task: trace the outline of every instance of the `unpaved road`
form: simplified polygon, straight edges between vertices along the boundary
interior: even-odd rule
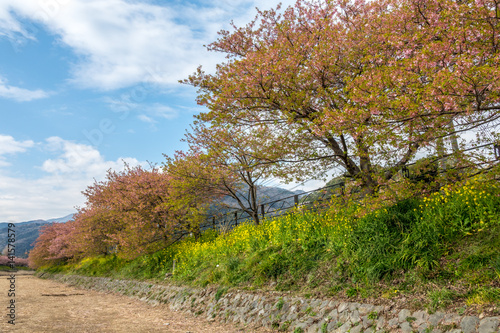
[[[80,289],[56,282],[37,278],[32,275],[24,275],[16,274],[15,285],[15,312],[16,316],[15,325],[7,324],[8,319],[7,315],[10,298],[7,294],[10,284],[5,272],[0,272],[0,311],[1,315],[0,332],[21,332],[25,333],[34,332],[38,333],[49,332],[69,332],[73,333],[88,332],[96,333],[115,332],[131,333],[136,332],[215,332],[219,333],[240,332],[271,332],[264,329],[258,330],[210,321],[202,318],[179,312],[173,312],[165,305],[152,306],[140,301],[124,296],[103,293]]]

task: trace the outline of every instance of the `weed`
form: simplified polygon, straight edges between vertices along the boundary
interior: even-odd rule
[[[358,293],[358,288],[356,287],[352,287],[348,289],[347,288],[346,293],[347,297],[356,297]]]
[[[342,286],[338,285],[336,285],[334,286],[329,288],[328,292],[329,296],[334,296],[338,294],[342,289]]]
[[[373,311],[369,313],[367,317],[367,318],[371,320],[375,320],[378,319],[378,313],[377,311]]]
[[[280,298],[276,304],[275,307],[279,310],[281,310],[283,308],[284,302],[282,298]]]
[[[284,322],[283,322],[279,328],[279,331],[285,332],[289,330],[288,329],[291,323],[291,321],[286,321]]]
[[[398,295],[399,294],[399,290],[395,289],[391,289],[387,290],[382,293],[382,297],[385,298],[390,299]]]
[[[453,291],[446,289],[440,289],[442,290],[437,290],[429,292],[428,296],[430,300],[429,308],[434,311],[440,308],[444,308],[449,305],[453,303],[457,296],[457,294]]]
[[[450,330],[458,328],[458,325],[455,323],[451,323],[453,324],[446,324],[448,325],[440,324],[439,323],[438,328],[446,332],[446,331],[450,331]]]
[[[296,327],[298,328],[295,328],[293,333],[302,333],[305,331],[300,327]]]
[[[483,287],[479,287],[472,291],[470,296],[466,300],[466,305],[480,304],[478,305],[487,304],[493,304],[500,305],[500,291],[498,288],[487,286]]]
[[[305,313],[306,314],[310,316],[316,316],[316,314],[317,313],[313,312],[312,306],[311,308],[310,306],[306,308]]]
[[[222,287],[220,287],[217,291],[215,295],[215,301],[217,301],[226,293],[227,289],[228,288]]]
[[[496,261],[495,259],[492,263],[492,266],[499,280],[500,278],[500,256],[497,256]]]
[[[321,325],[321,333],[327,333],[327,330],[328,324],[329,323],[325,322]]]

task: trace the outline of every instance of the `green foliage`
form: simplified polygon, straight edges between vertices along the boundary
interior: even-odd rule
[[[72,271],[78,274],[84,275],[95,276],[110,276],[113,272],[121,269],[126,262],[125,260],[119,258],[115,255],[110,255],[108,256],[103,256],[87,258],[84,259],[77,264],[72,266]]]
[[[472,290],[469,294],[466,300],[466,304],[469,305],[476,304],[480,305],[487,304],[493,304],[500,307],[500,291],[497,287],[491,286],[482,286]]]
[[[377,311],[373,311],[368,314],[368,319],[373,320],[379,319],[378,318],[378,313]]]
[[[312,306],[311,308],[310,306],[306,308],[305,313],[307,315],[312,316],[316,316],[316,313],[312,310]]]
[[[222,287],[218,289],[215,295],[215,299],[216,301],[220,300],[221,297],[227,292],[227,288]]]
[[[281,324],[281,325],[279,329],[280,332],[284,332],[288,331],[288,329],[291,323],[292,322],[288,320]]]
[[[356,287],[351,287],[346,290],[346,295],[349,297],[356,297],[358,293],[358,288]]]
[[[495,261],[493,261],[492,265],[494,270],[498,277],[499,280],[500,278],[500,257],[498,254],[497,257]]]
[[[440,290],[436,290],[429,292],[428,296],[430,300],[429,309],[429,310],[434,311],[441,308],[444,308],[453,303],[459,296],[457,293],[451,290],[444,288]]]
[[[444,188],[438,193],[422,198],[411,198],[394,205],[370,211],[359,205],[351,205],[345,208],[320,212],[300,211],[273,219],[265,219],[259,227],[251,223],[243,223],[229,233],[219,235],[210,230],[197,239],[191,237],[158,252],[128,261],[111,255],[84,259],[79,263],[50,269],[70,271],[78,274],[111,276],[142,279],[163,279],[166,273],[172,274],[170,280],[201,286],[218,285],[224,288],[235,286],[259,287],[273,282],[276,290],[302,290],[307,293],[316,288],[324,288],[325,292],[332,294],[341,293],[349,297],[383,297],[392,298],[411,292],[420,285],[430,282],[434,285],[427,295],[429,308],[433,310],[447,306],[457,301],[473,304],[488,304],[498,302],[500,296],[489,286],[500,277],[500,191],[496,184],[476,182]],[[465,294],[458,294],[445,288],[449,281],[468,286]],[[375,287],[374,282],[387,284],[386,288]],[[222,295],[223,289],[219,289],[218,298]],[[283,306],[279,300],[275,307]],[[371,212],[363,215],[363,209]],[[173,272],[173,260],[177,263]]]
[[[284,302],[282,298],[280,298],[276,304],[277,305],[275,305],[278,310],[281,310],[283,308]]]
[[[346,243],[344,254],[349,263],[350,275],[362,280],[365,276],[368,280],[376,281],[401,269],[406,270],[418,267],[424,274],[436,269],[439,264],[439,259],[449,251],[451,246],[465,237],[484,233],[485,228],[495,228],[499,223],[500,204],[497,185],[489,185],[468,183],[457,188],[445,187],[440,191],[422,199],[408,199],[388,208],[379,210],[369,214],[359,220],[353,233]],[[468,269],[472,269],[474,265],[483,265],[491,259],[491,253],[485,252],[467,258],[464,264],[468,264]]]
[[[353,263],[350,266],[350,273],[360,279],[365,278],[373,281],[378,280],[397,269],[401,264],[399,256],[397,254],[398,250],[397,246],[402,243],[404,235],[409,233],[413,224],[417,219],[417,213],[415,210],[418,205],[418,200],[414,199],[408,199],[393,206],[386,209],[382,209],[369,214],[359,220],[351,237],[346,241],[346,245],[343,253],[346,259]]]
[[[0,265],[0,271],[10,271],[12,270],[10,266],[4,265]],[[16,266],[15,270],[32,270],[31,268],[23,266]]]

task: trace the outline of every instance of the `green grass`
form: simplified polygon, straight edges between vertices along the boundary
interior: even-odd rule
[[[500,304],[500,296],[496,288],[500,279],[500,189],[496,183],[471,182],[460,186],[442,188],[440,192],[421,198],[410,198],[393,205],[374,210],[352,203],[341,209],[332,209],[320,212],[300,211],[273,219],[265,219],[259,227],[245,222],[227,234],[219,235],[212,231],[205,232],[199,240],[190,238],[161,251],[129,261],[113,256],[88,258],[78,263],[48,268],[49,271],[98,276],[141,279],[163,279],[166,273],[172,273],[174,259],[177,264],[170,281],[198,286],[218,285],[222,288],[237,286],[251,288],[269,287],[273,282],[273,288],[280,291],[320,292],[325,294],[356,298],[382,297],[396,299],[417,293],[425,296],[425,304],[431,311],[458,303],[462,305]],[[446,289],[449,284],[456,286],[455,290]]]
[[[31,270],[33,269],[25,266],[15,266],[15,269],[13,270],[12,269],[10,266],[4,265],[0,265],[0,271],[7,271],[25,270]]]
[[[217,302],[225,293],[226,293],[227,289],[228,288],[222,287],[220,287],[217,291],[214,297]]]

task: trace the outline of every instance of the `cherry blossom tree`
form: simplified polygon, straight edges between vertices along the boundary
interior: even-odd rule
[[[191,230],[194,225],[199,222],[202,210],[201,203],[207,201],[206,197],[190,197],[190,202],[186,196],[186,192],[178,193],[173,177],[153,165],[149,171],[140,166],[134,167],[126,166],[124,171],[120,172],[109,170],[105,181],[96,181],[83,192],[87,199],[85,206],[79,209],[78,213],[70,223],[53,225],[43,230],[30,256],[35,266],[54,261],[64,261],[86,257],[114,253],[123,258],[131,259],[144,254],[151,253],[170,244],[174,239],[183,235],[182,230]]]
[[[130,258],[143,254],[152,252],[165,245],[174,231],[177,222],[172,219],[169,202],[170,186],[169,187],[170,176],[154,166],[149,170],[145,170],[141,166],[133,167],[126,166],[123,172],[108,171],[106,180],[102,182],[96,182],[83,192],[87,199],[86,207],[82,211],[83,224],[87,227],[86,237],[101,244],[97,248],[107,252],[112,250],[125,257]]]
[[[43,266],[52,265],[65,262],[74,257],[78,253],[75,244],[73,236],[75,231],[75,221],[69,221],[65,223],[53,223],[40,227],[39,236],[35,242],[34,247],[30,252],[28,258],[29,267],[38,268]]]
[[[262,158],[260,151],[263,142],[267,141],[272,145],[276,141],[276,134],[269,132],[265,126],[253,126],[249,127],[220,125],[213,126],[203,122],[195,122],[191,132],[185,136],[190,148],[187,153],[179,152],[172,158],[167,157],[165,167],[168,173],[179,177],[183,184],[190,182],[192,188],[196,188],[200,193],[206,193],[220,199],[227,196],[235,200],[239,208],[250,216],[256,225],[260,224],[258,192],[261,183],[271,173],[270,170],[278,163],[273,159],[269,162]],[[266,156],[271,154],[268,149]],[[192,186],[193,182],[197,185]]]
[[[198,237],[201,232],[199,226],[206,218],[206,212],[210,204],[217,196],[216,190],[214,192],[215,184],[221,175],[217,170],[207,168],[202,156],[193,152],[187,153],[178,150],[173,157],[166,156],[166,161],[163,165],[164,170],[171,175],[172,179],[171,184],[176,195],[171,197],[171,204],[179,208],[177,218],[185,220],[186,229]]]
[[[8,256],[6,256],[0,255],[0,266],[9,266],[9,268],[12,264],[11,258],[10,260]],[[14,262],[14,266],[28,266],[28,262],[27,259],[15,257],[13,261]]]
[[[234,28],[234,32],[220,31],[220,38],[208,46],[209,50],[226,53],[228,61],[218,65],[215,74],[207,74],[201,68],[183,82],[199,88],[198,103],[208,107],[209,111],[200,115],[198,119],[216,124],[287,126],[291,136],[308,139],[296,141],[288,150],[301,152],[295,159],[316,161],[320,158],[327,159],[322,171],[335,165],[342,167],[350,177],[358,178],[368,193],[373,193],[381,183],[392,178],[401,167],[409,163],[419,150],[432,147],[438,140],[498,119],[498,18],[498,4],[493,1],[382,0],[376,1],[351,0],[315,1],[299,1],[292,8],[263,11],[248,25]],[[308,149],[313,141],[321,146],[314,149]]]

